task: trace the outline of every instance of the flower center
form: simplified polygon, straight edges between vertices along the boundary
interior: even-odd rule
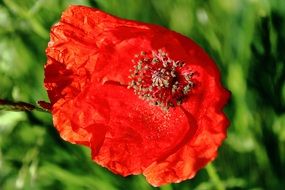
[[[181,104],[185,99],[194,86],[192,79],[194,73],[185,67],[185,63],[179,60],[175,61],[170,58],[167,53],[160,49],[157,51],[153,51],[149,53],[142,51],[139,55],[135,55],[135,58],[131,61],[135,64],[133,70],[130,70],[130,78],[131,80],[128,87],[134,89],[135,94],[137,94],[140,98],[149,102],[154,105],[158,105],[165,110],[169,109],[169,107],[174,107]]]

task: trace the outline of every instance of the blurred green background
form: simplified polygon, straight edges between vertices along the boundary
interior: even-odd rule
[[[223,84],[232,92],[232,97],[226,109],[227,114],[231,121],[227,139],[219,150],[219,156],[210,167],[201,170],[194,179],[182,183],[159,187],[163,190],[206,190],[223,189],[278,190],[285,189],[285,34],[285,0],[206,0],[202,1],[194,0],[0,0],[0,99],[29,102],[35,104],[39,100],[48,100],[43,85],[43,66],[46,59],[44,51],[49,40],[49,30],[52,24],[58,21],[63,10],[70,4],[78,4],[96,7],[120,17],[159,24],[174,30],[190,37],[198,43],[214,58],[222,73]],[[132,176],[125,178],[115,175],[91,161],[89,149],[70,144],[61,140],[53,126],[50,114],[38,112],[10,112],[0,111],[0,190],[27,189],[51,189],[55,190],[70,189],[79,190],[83,189],[114,190],[135,189],[146,190],[157,189],[147,184],[143,176]]]

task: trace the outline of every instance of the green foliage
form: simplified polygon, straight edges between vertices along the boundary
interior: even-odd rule
[[[62,11],[70,4],[79,4],[96,7],[118,16],[162,25],[188,36],[197,42],[209,52],[219,66],[222,73],[222,78],[225,85],[232,93],[232,97],[226,111],[231,121],[227,139],[219,151],[219,155],[214,165],[200,171],[194,179],[178,184],[160,187],[165,190],[209,190],[218,188],[263,190],[272,189],[282,189],[285,185],[285,58],[284,54],[285,34],[285,0],[207,0],[203,1],[189,0],[58,0],[0,0],[0,98],[15,101],[23,101],[34,103],[39,100],[48,100],[43,85],[43,67],[46,59],[44,51],[49,39],[49,27],[59,19]],[[33,112],[7,112],[1,111],[0,116],[0,190],[27,189],[95,189],[102,190],[137,189],[148,190],[155,189],[146,183],[142,176],[132,176],[125,178],[113,174],[93,163],[90,158],[90,152],[85,148],[62,141],[52,125],[52,119],[49,114]]]

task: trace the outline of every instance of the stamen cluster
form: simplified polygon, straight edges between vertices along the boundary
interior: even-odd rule
[[[133,70],[130,70],[130,82],[128,88],[133,88],[135,93],[142,99],[147,101],[154,105],[158,105],[165,110],[169,109],[169,107],[173,107],[181,104],[186,97],[194,86],[194,84],[192,80],[193,72],[186,68],[184,62],[179,60],[177,61],[171,59],[165,51],[160,49],[157,51],[153,51],[149,53],[143,51],[139,54],[136,54],[134,59],[131,61],[135,64]]]

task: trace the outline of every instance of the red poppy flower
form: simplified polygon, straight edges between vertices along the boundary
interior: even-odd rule
[[[197,171],[215,158],[219,147],[226,135],[226,129],[229,123],[222,110],[230,95],[221,85],[219,72],[216,65],[202,49],[191,40],[175,32],[156,25],[127,20],[115,17],[96,9],[80,6],[70,6],[63,14],[59,23],[53,26],[51,30],[51,37],[46,53],[48,58],[45,67],[45,84],[51,103],[54,124],[63,139],[69,142],[89,146],[92,151],[92,157],[94,161],[114,172],[124,176],[142,173],[152,185],[157,186],[172,182],[176,183],[193,177]]]

